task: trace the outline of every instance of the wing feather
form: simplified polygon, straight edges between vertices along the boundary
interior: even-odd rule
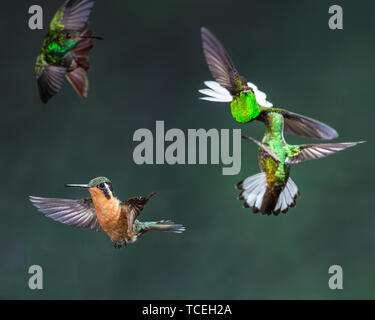
[[[303,145],[299,146],[300,152],[298,155],[288,158],[287,163],[294,164],[309,160],[317,159],[325,157],[337,152],[364,142],[365,141],[359,142],[337,143]]]
[[[151,194],[146,197],[138,196],[140,197],[134,197],[127,200],[122,203],[127,207],[129,216],[129,223],[131,229],[135,221],[141,212],[144,208],[144,207],[151,197],[157,193],[153,192]]]
[[[63,84],[64,79],[67,69],[64,67],[55,66],[51,65],[46,65],[40,75],[37,79],[38,86],[39,92],[40,97],[43,103],[47,103],[50,98],[51,98],[59,92]]]
[[[50,30],[60,30],[62,29],[76,31],[81,31],[85,28],[88,21],[89,16],[94,5],[94,0],[67,0],[58,11],[54,17],[50,25]]]
[[[338,134],[336,130],[325,124],[321,122],[311,118],[288,111],[283,110],[284,122],[284,132],[290,134],[301,136],[303,137],[316,139],[321,140],[331,140],[337,138]]]
[[[220,85],[228,90],[232,95],[236,95],[243,87],[246,87],[246,80],[240,76],[238,72],[235,68],[230,58],[225,49],[216,37],[206,28],[202,27],[201,29],[201,33],[203,48],[204,55],[210,71],[213,77]]]
[[[68,199],[46,198],[30,196],[30,200],[37,209],[48,217],[56,221],[72,226],[83,228],[89,228],[96,231],[101,231],[102,229],[96,215],[95,208],[91,199],[77,199],[79,200]]]

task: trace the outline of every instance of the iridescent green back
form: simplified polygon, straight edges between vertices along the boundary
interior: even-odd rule
[[[282,114],[274,112],[267,113],[267,118],[265,122],[266,127],[266,131],[262,142],[266,144],[276,155],[280,161],[280,163],[278,163],[262,149],[259,150],[258,158],[261,169],[266,173],[268,182],[277,185],[284,185],[289,177],[290,168],[285,163],[288,153],[290,147],[286,143],[283,136],[284,119]]]
[[[67,35],[68,33],[70,38],[72,35],[66,31],[58,32],[50,31],[46,37],[43,44],[42,51],[45,57],[46,62],[52,64],[62,66],[69,66],[69,61],[67,61],[67,57],[69,54],[79,42],[79,40],[71,38],[67,40]]]

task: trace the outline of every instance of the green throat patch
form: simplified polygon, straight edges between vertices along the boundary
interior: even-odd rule
[[[231,103],[231,110],[232,114],[236,121],[241,123],[245,123],[249,122],[257,117],[260,113],[260,109],[255,97],[254,93],[240,93],[240,96],[235,97]]]

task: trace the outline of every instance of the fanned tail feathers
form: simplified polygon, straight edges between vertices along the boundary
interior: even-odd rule
[[[253,208],[253,213],[259,212],[261,207],[266,190],[266,174],[263,172],[249,177],[237,184],[237,189],[242,190],[238,198],[240,200],[244,200],[244,208]]]
[[[266,174],[263,172],[247,178],[238,184],[237,187],[241,192],[238,199],[244,201],[244,208],[252,208],[254,213],[263,212],[261,213],[271,215],[273,212],[276,216],[281,212],[286,213],[289,207],[294,207],[296,203],[296,199],[299,194],[298,188],[291,178],[289,177],[286,185],[281,191],[275,190],[269,190],[267,187]]]
[[[286,185],[280,194],[276,205],[273,210],[276,215],[280,213],[281,212],[285,213],[287,212],[289,207],[294,207],[296,204],[296,200],[297,198],[300,194],[297,186],[291,178],[289,177]]]
[[[84,69],[80,67],[66,74],[67,79],[80,97],[83,98],[87,98],[88,93],[89,83],[87,75],[85,70]]]

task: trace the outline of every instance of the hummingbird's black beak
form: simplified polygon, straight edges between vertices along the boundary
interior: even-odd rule
[[[84,39],[92,39],[99,40],[103,40],[105,39],[99,36],[79,36],[79,38]]]
[[[66,184],[65,187],[78,188],[86,188],[86,189],[90,188],[90,186],[86,184]]]

